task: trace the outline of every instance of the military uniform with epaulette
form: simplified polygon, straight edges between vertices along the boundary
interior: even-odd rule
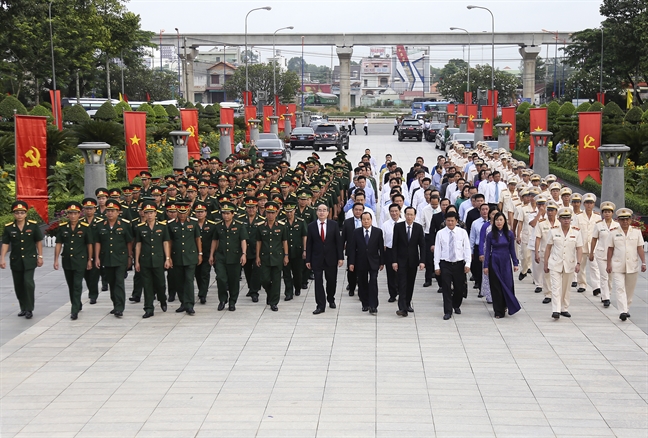
[[[153,313],[154,309],[154,297],[157,297],[163,310],[165,310],[167,301],[165,280],[164,275],[164,268],[166,259],[164,249],[164,242],[169,242],[170,238],[166,223],[166,221],[156,221],[152,227],[145,222],[139,222],[135,230],[135,243],[140,246],[139,253],[139,263],[141,279],[143,285],[144,295],[144,311],[148,313]]]
[[[247,243],[246,263],[243,267],[243,269],[248,286],[248,292],[246,296],[251,296],[254,302],[258,301],[258,297],[261,286],[261,280],[260,269],[256,264],[256,231],[259,226],[265,224],[265,217],[261,216],[257,214],[251,221],[247,215],[243,218],[239,219],[246,227],[248,236]]]
[[[207,219],[200,229],[203,252],[204,256],[203,255],[202,263],[196,266],[195,276],[198,289],[198,295],[200,302],[204,304],[207,295],[210,282],[211,265],[209,263],[209,256],[207,255],[210,249],[213,238],[216,222],[211,220]]]
[[[170,272],[176,277],[176,284],[178,296],[181,303],[180,311],[193,311],[195,301],[194,290],[194,283],[195,271],[198,260],[199,253],[196,241],[201,237],[200,230],[196,218],[187,218],[185,222],[181,222],[177,219],[169,220],[167,224],[172,244],[172,255],[173,267]]]
[[[100,270],[92,262],[92,269],[84,271],[84,277],[88,291],[88,296],[92,304],[96,303],[99,293]],[[90,232],[92,236],[93,244],[97,239],[97,225],[104,220],[95,216],[90,222],[84,217],[79,220],[79,222],[89,225]]]
[[[304,259],[303,255],[305,254],[304,238],[307,234],[307,226],[304,220],[295,216],[292,225],[288,219],[285,223],[288,238],[289,264],[283,267],[283,275],[285,290],[285,301],[292,299],[293,295],[300,296],[302,285],[302,263]]]
[[[100,260],[103,275],[107,282],[110,290],[111,299],[113,303],[113,314],[119,316],[123,313],[125,304],[125,289],[124,280],[127,267],[132,251],[128,249],[132,244],[133,239],[130,221],[118,217],[111,229],[108,218],[97,224],[97,234],[95,244],[100,246],[98,253]]]
[[[273,306],[277,305],[280,299],[280,289],[281,275],[283,266],[284,254],[283,242],[287,240],[287,231],[284,222],[276,221],[271,228],[266,220],[262,225],[258,226],[256,231],[257,235],[256,240],[261,243],[260,252],[257,256],[261,261],[260,271],[261,275],[261,283],[267,294],[267,300],[266,304]]]
[[[140,302],[142,294],[143,288],[142,273],[135,271],[133,277],[133,290],[131,296],[129,297],[129,301],[135,303]],[[139,210],[134,218],[131,222],[131,230],[134,238],[136,237],[136,233],[138,226],[144,223],[144,219],[140,215]],[[133,258],[135,254],[133,247]],[[133,242],[136,243],[136,241]]]
[[[59,226],[56,238],[57,251],[60,251],[60,245],[62,245],[62,265],[67,285],[69,290],[69,294],[71,305],[71,313],[76,319],[76,315],[82,308],[81,300],[82,292],[82,283],[89,263],[92,264],[92,246],[94,242],[94,234],[90,227],[87,223],[79,221],[73,230],[71,223],[66,223]]]
[[[243,254],[242,247],[242,241],[248,241],[248,231],[246,225],[242,222],[238,220],[232,220],[228,228],[223,220],[216,223],[213,239],[217,243],[217,247],[213,257],[218,290],[219,303],[228,303],[230,307],[235,306],[238,299],[240,288],[241,258]]]

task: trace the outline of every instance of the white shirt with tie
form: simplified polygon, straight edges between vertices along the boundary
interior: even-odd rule
[[[502,181],[496,182],[492,181],[487,184],[485,194],[485,202],[491,204],[496,204],[503,200],[502,194],[507,190],[507,185]]]
[[[440,269],[440,262],[443,261],[451,262],[464,261],[466,267],[470,267],[472,251],[470,245],[469,237],[466,231],[462,228],[456,226],[452,231],[449,227],[445,227],[438,232],[436,236],[434,256],[434,261],[435,269]],[[454,249],[453,255],[450,246],[450,239],[451,233],[453,233]]]
[[[384,222],[382,226],[384,245],[387,248],[391,249],[393,244],[393,233],[394,225],[398,222],[403,222],[405,219],[399,219],[396,223],[391,217],[386,221]]]

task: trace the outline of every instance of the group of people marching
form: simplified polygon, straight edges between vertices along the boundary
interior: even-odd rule
[[[601,214],[594,212],[595,194],[581,195],[558,183],[554,175],[537,176],[503,150],[493,150],[479,141],[473,150],[456,143],[430,170],[420,156],[406,174],[388,154],[380,167],[367,149],[355,167],[340,150],[330,162],[322,164],[317,153],[292,168],[286,160],[274,169],[266,169],[262,159],[232,155],[223,163],[217,158],[197,160],[172,175],[156,178],[144,170],[137,183],[121,189],[97,189],[94,197],[66,204],[66,219],[58,228],[54,258],[54,270],[62,265],[69,290],[72,320],[79,318],[84,279],[89,292],[90,305],[98,301],[100,284],[103,291],[109,290],[115,317],[123,316],[126,301],[125,280],[129,270],[134,269],[133,290],[128,300],[137,303],[144,299],[144,319],[154,315],[156,300],[164,313],[169,302],[180,300],[176,311],[194,315],[194,302],[207,303],[212,268],[215,272],[218,294],[218,310],[236,311],[242,275],[246,277],[249,298],[256,303],[263,287],[270,310],[278,311],[283,277],[284,301],[290,301],[314,280],[316,315],[336,306],[337,270],[347,262],[348,293],[352,297],[357,289],[363,312],[378,313],[378,272],[385,269],[389,302],[398,302],[398,315],[404,317],[413,312],[412,300],[417,271],[425,271],[424,287],[430,287],[435,278],[443,297],[443,319],[460,314],[462,301],[468,295],[468,273],[479,296],[492,305],[495,319],[516,313],[521,307],[515,295],[513,273],[519,271],[518,281],[531,274],[537,293],[544,293],[543,303],[552,303],[552,318],[569,317],[570,288],[584,293],[588,285],[606,308],[615,289],[621,320],[626,321],[639,271],[646,271],[642,233],[630,225],[631,209],[617,208],[610,202],[600,203]],[[4,227],[0,267],[6,268],[6,256],[11,244],[10,265],[22,316],[32,318],[34,307],[34,270],[43,264],[42,232],[34,221],[26,220],[27,203],[19,200],[11,205],[15,220]]]

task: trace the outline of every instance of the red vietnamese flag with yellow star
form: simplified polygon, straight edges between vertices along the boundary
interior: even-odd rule
[[[263,132],[265,133],[269,133],[270,131],[270,127],[271,123],[269,117],[274,115],[274,110],[273,106],[269,105],[265,105],[263,108]]]
[[[466,105],[467,114],[469,117],[467,125],[467,132],[472,133],[474,133],[474,123],[471,121],[476,118],[477,118],[477,113],[478,105],[476,104],[468,104],[470,105]]]
[[[201,158],[199,142],[198,135],[199,137],[198,124],[198,109],[180,109],[181,121],[182,130],[190,132],[190,134],[187,140],[188,155],[191,160],[199,159]]]
[[[40,215],[44,222],[48,224],[48,192],[47,169],[47,117],[39,116],[15,115],[15,155],[16,165],[15,169],[16,183],[16,198],[26,202]]]
[[[146,112],[124,111],[123,115],[124,119],[125,145],[126,168],[128,181],[131,182],[139,175],[141,171],[148,171],[147,154],[146,149],[147,145],[146,140]]]
[[[548,109],[545,107],[541,108],[530,108],[530,133],[535,132],[543,131],[547,131],[548,127]],[[530,141],[530,162],[529,164],[532,168],[534,160],[534,146],[532,138]]]
[[[483,133],[484,137],[493,137],[493,129],[494,111],[494,107],[491,105],[482,105],[482,119],[484,119],[483,129]]]
[[[457,127],[459,124],[459,117],[467,115],[466,110],[466,105],[464,104],[457,104]]]
[[[601,144],[602,120],[602,112],[598,111],[596,112],[587,112],[579,113],[579,135],[578,158],[578,170],[579,180],[581,183],[585,180],[587,176],[591,176],[596,182],[601,183],[600,172],[600,160],[598,148]]]

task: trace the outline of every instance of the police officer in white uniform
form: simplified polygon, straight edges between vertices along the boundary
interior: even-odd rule
[[[593,291],[594,296],[601,295],[601,300],[604,307],[609,307],[610,303],[611,278],[607,272],[607,239],[609,234],[609,230],[619,226],[618,222],[614,221],[613,216],[616,207],[614,203],[607,201],[601,203],[600,208],[603,219],[595,224],[592,234],[591,246],[589,256],[590,263],[597,263],[599,270],[599,283]]]

